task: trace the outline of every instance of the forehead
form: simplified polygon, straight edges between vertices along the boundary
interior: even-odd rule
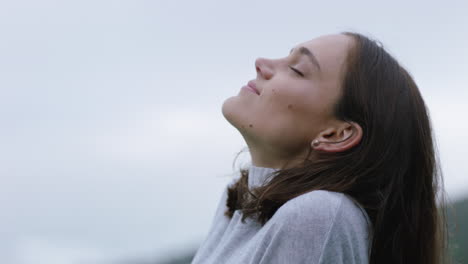
[[[341,68],[345,61],[346,56],[349,48],[353,43],[352,37],[341,34],[336,34],[334,35],[329,35],[321,36],[317,38],[298,44],[293,48],[305,47],[311,51],[315,56],[320,64],[321,70],[324,75],[329,77],[334,78],[338,77],[339,72]]]

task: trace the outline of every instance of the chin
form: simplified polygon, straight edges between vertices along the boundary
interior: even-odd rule
[[[235,113],[235,107],[236,109],[234,102],[233,97],[230,97],[223,102],[221,109],[223,115],[226,120],[232,124],[232,120]]]
[[[234,96],[227,99],[223,102],[221,110],[224,117],[231,125],[237,128],[239,124],[239,117],[241,113],[238,111],[242,111],[242,106],[239,105],[238,102],[237,98]]]

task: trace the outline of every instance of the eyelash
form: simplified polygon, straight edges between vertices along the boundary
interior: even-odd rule
[[[288,67],[302,77],[304,77],[304,74],[296,69],[290,66]]]

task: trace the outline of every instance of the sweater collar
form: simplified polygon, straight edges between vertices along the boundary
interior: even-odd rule
[[[268,182],[263,183],[269,175],[274,172],[279,170],[279,169],[263,167],[260,167],[252,165],[249,168],[248,186],[250,190],[251,189],[262,186],[262,185],[267,183]]]

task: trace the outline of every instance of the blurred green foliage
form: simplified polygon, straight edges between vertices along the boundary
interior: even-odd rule
[[[453,204],[453,212],[450,208],[447,212],[448,221],[449,225],[450,239],[450,250],[452,257],[453,255],[454,264],[463,264],[468,263],[468,197],[458,201]]]

